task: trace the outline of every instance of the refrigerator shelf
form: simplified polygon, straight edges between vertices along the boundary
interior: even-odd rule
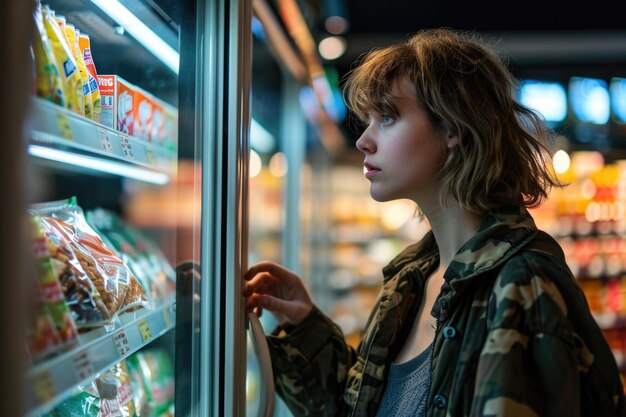
[[[100,373],[108,369],[114,365],[163,335],[175,327],[175,301],[172,300],[152,310],[142,310],[126,315],[132,319],[115,329],[100,336],[81,344],[72,350],[35,365],[27,371],[25,383],[28,403],[33,405],[26,415],[28,417],[35,417],[57,405],[69,396],[78,386],[88,383]]]
[[[40,148],[63,152],[83,157],[89,157],[94,161],[113,162],[122,168],[116,171],[102,171],[124,176],[127,171],[124,167],[156,174],[165,177],[166,181],[169,176],[176,173],[178,155],[176,151],[146,140],[140,139],[110,128],[86,118],[63,107],[37,97],[33,97],[29,136],[31,145]],[[86,162],[84,167],[98,170],[99,163],[90,164]],[[66,162],[61,159],[57,161]]]

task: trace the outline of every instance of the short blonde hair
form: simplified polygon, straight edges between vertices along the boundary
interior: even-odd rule
[[[392,101],[391,92],[394,83],[406,76],[414,86],[418,104],[426,111],[434,125],[441,129],[446,129],[458,135],[460,143],[448,151],[439,174],[442,190],[440,198],[443,205],[452,197],[467,210],[478,214],[513,205],[539,206],[546,198],[552,186],[562,186],[554,174],[550,158],[554,136],[541,116],[517,102],[515,98],[517,82],[498,55],[475,33],[454,31],[450,29],[427,29],[419,32],[405,42],[372,51],[346,77],[344,87],[344,97],[348,106],[359,119],[367,121],[368,113],[398,115]]]

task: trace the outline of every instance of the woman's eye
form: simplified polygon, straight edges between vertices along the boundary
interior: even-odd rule
[[[387,115],[383,115],[382,118],[382,125],[387,125],[392,123],[393,122],[393,118],[391,116]]]

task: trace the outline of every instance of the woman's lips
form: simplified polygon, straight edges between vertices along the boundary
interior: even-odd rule
[[[364,164],[364,175],[367,179],[371,179],[380,173],[381,171],[380,169],[366,162]]]

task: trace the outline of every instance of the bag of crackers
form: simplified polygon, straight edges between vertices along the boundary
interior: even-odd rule
[[[154,241],[136,227],[111,211],[101,208],[97,208],[86,212],[87,222],[114,248],[142,284],[150,300],[157,304],[171,300],[175,295],[175,271],[168,261],[165,255]]]
[[[75,320],[77,325],[82,328],[91,327],[110,323],[122,313],[150,307],[144,290],[127,266],[87,223],[82,208],[76,203],[76,197],[68,199],[30,205],[30,213],[38,218],[47,240],[51,257],[56,260],[57,269],[71,310],[78,316]],[[85,299],[95,308],[83,308]]]

